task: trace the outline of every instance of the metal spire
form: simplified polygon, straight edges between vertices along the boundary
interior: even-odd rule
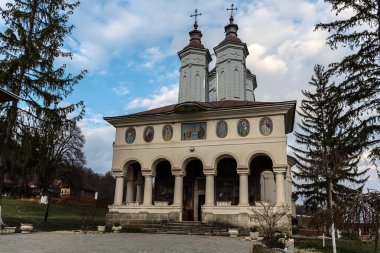
[[[199,14],[197,9],[195,9],[194,14],[190,15],[190,17],[195,17],[194,22],[194,29],[197,30],[198,26],[197,21],[198,23],[197,17],[202,15],[200,12]]]

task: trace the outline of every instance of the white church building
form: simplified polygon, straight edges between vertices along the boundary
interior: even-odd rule
[[[189,221],[199,221],[212,224],[216,222],[245,227],[255,224],[251,217],[252,209],[260,207],[259,203],[272,203],[278,208],[286,208],[291,215],[291,168],[293,164],[287,155],[287,135],[293,131],[296,101],[276,102],[258,102],[255,97],[256,77],[246,66],[246,59],[249,54],[247,46],[237,35],[238,27],[231,14],[230,21],[225,27],[225,39],[214,48],[216,67],[209,71],[209,64],[212,60],[209,50],[202,45],[201,40],[202,35],[195,18],[194,29],[190,33],[190,43],[178,52],[181,63],[180,72],[178,104],[171,105],[128,115],[104,118],[116,128],[113,150],[112,171],[116,178],[114,203],[108,207],[107,223],[119,223],[123,225]]]

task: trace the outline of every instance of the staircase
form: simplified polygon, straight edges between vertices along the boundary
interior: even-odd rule
[[[185,221],[183,222],[178,222],[159,224],[150,224],[132,225],[128,225],[125,229],[125,231],[134,232],[152,233],[169,234],[175,234],[196,235],[205,235],[228,236],[228,229],[224,227],[209,225],[211,224],[206,224],[199,222],[195,222]]]

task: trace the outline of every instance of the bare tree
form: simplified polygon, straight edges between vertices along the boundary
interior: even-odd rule
[[[287,216],[287,211],[282,207],[276,207],[275,205],[267,203],[261,203],[258,207],[251,209],[252,213],[252,217],[258,224],[261,232],[264,237],[263,241],[268,248],[271,248],[276,245],[275,232],[281,229],[280,223],[283,218]]]

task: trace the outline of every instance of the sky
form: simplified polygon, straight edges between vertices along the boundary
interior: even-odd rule
[[[224,27],[228,22],[230,12],[225,9],[231,6],[231,1],[213,0],[207,1],[195,0],[191,1],[183,0],[172,1],[156,0],[81,0],[81,4],[70,18],[70,23],[75,26],[71,35],[66,38],[64,47],[73,52],[73,59],[67,63],[67,70],[74,74],[83,69],[90,71],[75,88],[66,102],[72,103],[83,100],[86,106],[86,116],[79,124],[86,139],[85,150],[87,166],[100,173],[105,173],[111,169],[112,153],[112,143],[114,139],[114,128],[102,119],[106,116],[123,115],[175,103],[178,99],[179,63],[177,52],[183,49],[189,42],[188,32],[192,30],[194,19],[190,17],[196,7],[202,15],[198,19],[198,29],[203,33],[202,42],[213,54],[213,48],[224,39]],[[325,40],[328,34],[314,29],[317,23],[335,20],[335,14],[330,12],[330,6],[321,0],[234,0],[234,4],[238,9],[235,15],[235,23],[239,26],[238,37],[247,44],[250,53],[247,59],[247,67],[256,75],[258,86],[255,92],[256,100],[267,102],[297,100],[299,105],[302,99],[302,90],[309,89],[308,83],[313,75],[313,68],[315,64],[327,65],[338,60],[345,54],[347,49],[332,51],[326,44]],[[370,180],[366,185],[371,188],[380,188],[373,165]],[[288,144],[294,143],[294,137],[291,133],[288,137]],[[365,158],[361,163],[363,167],[370,166]],[[0,6],[4,6],[7,0],[0,0]],[[210,65],[210,69],[215,65],[215,56]],[[349,15],[346,11],[342,16]]]

